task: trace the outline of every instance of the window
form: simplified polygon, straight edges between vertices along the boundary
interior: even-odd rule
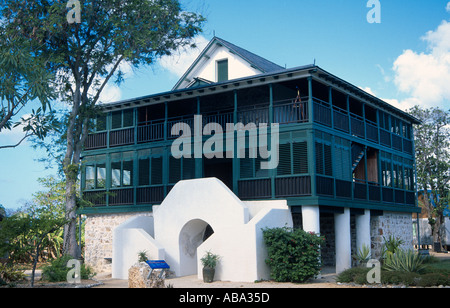
[[[334,166],[334,173],[336,178],[340,180],[344,180],[351,181],[352,179],[351,153],[351,142],[348,140],[339,137],[335,137],[334,150],[334,157],[336,162],[337,162]]]
[[[194,179],[195,177],[195,159],[193,158],[188,159],[183,157],[179,159],[177,159],[170,155],[169,160],[169,183],[174,184],[181,180]]]
[[[174,184],[181,180],[181,159],[177,159],[172,156],[170,156],[169,159],[169,183]]]
[[[107,120],[106,114],[104,115],[98,115],[96,118],[96,131],[98,132],[105,131],[107,129],[106,124],[106,118]]]
[[[331,145],[325,143],[317,142],[316,143],[316,173],[319,174],[323,175],[332,176],[333,175],[332,170],[332,159],[331,155],[332,153],[331,149]]]
[[[404,171],[404,180],[405,190],[412,191],[414,191],[414,175],[413,168],[410,166],[405,166]]]
[[[389,114],[388,114],[384,112],[380,111],[379,115],[380,117],[380,127],[386,130],[389,130],[390,125],[389,118]]]
[[[308,165],[307,144],[306,140],[301,142],[297,142],[282,144],[279,145],[279,164],[277,170],[277,175],[286,175],[303,174],[308,173]]]
[[[223,60],[217,61],[217,82],[223,82],[228,80],[229,79],[228,72],[228,59]]]
[[[159,185],[163,184],[163,157],[153,157],[151,163],[151,185]]]
[[[382,185],[386,187],[392,187],[393,185],[393,175],[391,165],[391,159],[392,155],[388,153],[381,151],[380,155],[381,159]]]
[[[114,129],[119,129],[128,127],[132,127],[134,124],[134,111],[133,109],[129,109],[127,110],[123,110],[112,112],[111,119],[111,128]]]
[[[95,166],[86,166],[85,173],[85,189],[89,190],[94,189],[95,189]]]
[[[290,142],[285,144],[280,144],[279,147],[279,164],[277,170],[277,175],[288,175],[292,174],[291,167],[292,158],[291,155],[291,146]]]
[[[133,185],[133,153],[129,152],[125,153],[115,154],[111,155],[111,187],[115,188],[120,187],[129,187]]]
[[[102,189],[106,188],[106,163],[105,165],[106,158],[103,154],[98,156],[94,156],[85,158],[83,162],[84,166],[84,189],[87,190]]]

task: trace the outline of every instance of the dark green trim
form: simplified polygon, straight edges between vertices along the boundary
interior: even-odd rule
[[[294,207],[305,205],[314,205],[336,207],[340,208],[361,209],[377,210],[395,212],[420,213],[422,208],[414,206],[402,205],[390,203],[378,203],[368,202],[353,200],[337,199],[322,197],[313,197],[302,197],[286,198],[289,206]]]

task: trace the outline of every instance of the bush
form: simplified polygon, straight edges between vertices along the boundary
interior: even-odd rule
[[[367,275],[371,268],[355,267],[346,270],[338,274],[338,275],[336,279],[337,282],[345,283],[349,283],[354,282],[360,284],[366,284],[367,282],[367,278],[366,280]]]
[[[420,276],[419,274],[410,272],[398,271],[382,271],[381,274],[381,283],[386,284],[391,284],[396,285],[403,284],[407,286],[411,286],[416,285],[417,282]]]
[[[420,280],[418,281],[417,286],[426,287],[438,286],[441,285],[446,286],[450,285],[450,276],[440,273],[429,273],[420,276]]]
[[[14,284],[25,279],[25,275],[23,271],[19,269],[20,268],[16,265],[4,263],[0,263],[0,285],[3,285]]]
[[[42,276],[43,280],[54,282],[59,282],[66,281],[68,272],[73,268],[66,267],[69,260],[74,259],[70,256],[63,256],[63,257],[55,259],[51,262],[49,266],[43,267],[42,272]],[[82,264],[80,269],[81,279],[88,279],[92,278],[95,274],[92,269],[84,264]]]
[[[384,269],[388,271],[396,271],[411,272],[420,273],[425,269],[423,264],[424,258],[412,250],[406,250],[398,249],[394,254],[388,254],[384,262]]]
[[[303,282],[318,275],[321,267],[320,254],[320,245],[324,245],[324,238],[313,233],[309,233],[299,229],[283,228],[275,228],[271,229],[264,229],[263,234],[268,253],[268,258],[265,262],[270,266],[272,279],[278,282]]]

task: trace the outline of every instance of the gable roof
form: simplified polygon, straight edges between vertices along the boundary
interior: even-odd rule
[[[216,37],[214,39],[221,44],[226,47],[231,51],[235,53],[245,60],[250,64],[259,70],[263,73],[268,73],[281,70],[284,70],[284,68],[272,62],[253,53],[247,50],[233,44],[220,38]]]
[[[213,38],[208,44],[193,63],[183,75],[175,85],[172,90],[178,89],[182,83],[198,64],[203,57],[208,57],[208,53],[211,48],[216,44],[223,46],[233,53],[237,55],[244,60],[249,63],[249,65],[258,70],[262,73],[269,73],[278,71],[285,70],[285,68],[274,63],[251,52],[245,49],[235,45],[223,39],[217,37],[213,37]]]

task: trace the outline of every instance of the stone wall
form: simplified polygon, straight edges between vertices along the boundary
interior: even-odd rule
[[[381,251],[384,241],[383,236],[387,238],[392,235],[396,238],[399,238],[404,241],[402,248],[407,249],[413,249],[413,238],[412,215],[411,213],[385,212],[383,216],[371,216],[371,230],[372,256],[378,259],[381,255]],[[335,266],[335,240],[334,215],[330,213],[321,213],[320,220],[321,235],[325,236],[326,241],[322,248],[321,252],[323,264],[326,266]],[[351,219],[350,223],[351,229],[351,245],[352,255],[357,254],[356,243],[356,237],[355,216],[351,214]],[[302,228],[302,214],[293,214],[294,228]]]
[[[113,236],[113,230],[118,226],[130,218],[139,215],[151,216],[150,212],[141,213],[111,214],[92,215],[88,215],[85,226],[85,263],[92,267],[96,273],[108,272],[112,272],[112,264],[104,258],[112,258]],[[404,240],[403,249],[413,249],[412,215],[407,213],[384,212],[384,216],[371,216],[371,236],[373,257],[379,258],[381,254],[381,249],[384,242],[383,236],[387,238],[391,235]],[[322,252],[324,260],[324,265],[333,265],[335,262],[334,231],[334,218],[332,214],[322,214],[320,220],[322,236],[325,235],[327,240]],[[355,239],[356,235],[354,223],[354,218],[352,215],[351,219],[352,241],[352,253],[356,253],[355,248]],[[301,227],[301,214],[293,215],[295,227]]]
[[[401,248],[406,249],[413,249],[413,238],[412,213],[384,212],[384,216],[375,216],[371,217],[371,230],[372,252],[372,257],[379,258],[381,255],[381,250],[384,242],[384,238],[388,239],[391,235],[398,239],[400,239],[404,242]]]
[[[151,212],[146,212],[144,213],[107,214],[91,215],[87,215],[85,226],[85,246],[84,257],[85,263],[93,268],[96,273],[108,272],[112,272],[112,263],[104,258],[112,258],[113,254],[112,252],[113,246],[113,232],[115,228],[132,217],[137,216],[150,216]]]

